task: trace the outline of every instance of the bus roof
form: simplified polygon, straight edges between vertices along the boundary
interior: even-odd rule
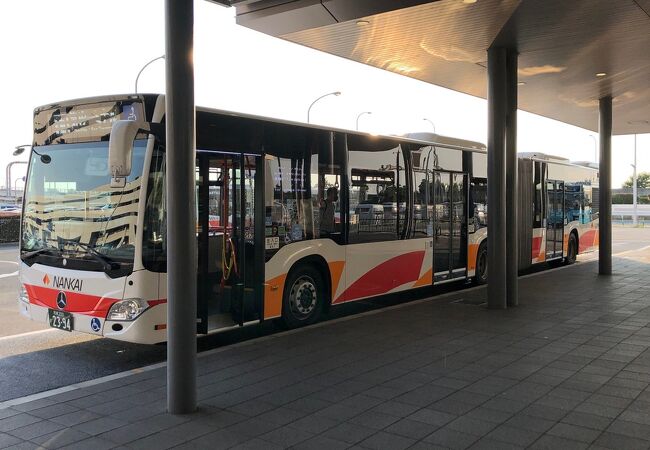
[[[400,137],[416,142],[432,145],[437,145],[454,148],[459,148],[467,150],[483,152],[487,151],[485,144],[479,142],[439,135],[435,133],[425,132],[419,132],[415,133],[409,133]]]
[[[598,163],[586,161],[571,161],[567,158],[562,157],[553,155],[549,155],[544,153],[538,152],[518,152],[518,158],[527,159],[544,162],[572,166],[578,166],[594,170],[599,170]]]
[[[197,106],[195,110],[200,111],[266,121],[302,127],[331,131],[335,131],[381,139],[385,139],[404,142],[409,142],[431,146],[439,146],[454,149],[476,152],[486,152],[486,146],[482,143],[430,133],[413,133],[402,135],[379,135],[355,130],[343,129],[287,120],[255,115],[254,114],[216,109]]]
[[[257,115],[243,112],[223,110],[196,105],[196,111],[212,113],[272,122],[306,128],[343,132],[356,135],[397,141],[436,146],[475,152],[486,152],[486,146],[482,143],[425,132],[411,133],[403,135],[378,135],[352,130],[336,128]],[[150,94],[130,94],[101,96],[66,100],[45,105],[35,108],[34,115],[46,110],[59,107],[98,102],[141,99],[147,105],[155,105],[156,99],[164,99],[164,94]],[[149,118],[152,112],[147,112]]]
[[[523,158],[543,161],[562,162],[568,162],[569,160],[568,158],[552,155],[547,154],[539,152],[520,152],[517,157]]]

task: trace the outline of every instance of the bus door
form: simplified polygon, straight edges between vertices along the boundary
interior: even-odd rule
[[[263,206],[261,189],[264,184],[258,182],[263,173],[260,156],[237,153],[223,153],[198,151],[197,156],[196,182],[197,189],[198,284],[197,288],[198,314],[197,332],[204,334],[217,329],[260,319],[262,310],[263,276],[264,264],[263,245],[255,245],[263,241],[263,213],[258,210]]]
[[[564,182],[561,181],[547,180],[546,185],[546,255],[546,259],[558,258],[563,256],[563,243],[565,215],[564,212]]]
[[[466,274],[467,248],[467,174],[438,171],[433,171],[433,197],[434,201],[433,222],[433,234],[434,246],[433,259],[434,283],[459,278],[464,278]]]

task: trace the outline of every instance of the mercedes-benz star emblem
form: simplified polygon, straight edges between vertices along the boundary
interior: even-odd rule
[[[64,309],[67,304],[67,300],[66,295],[63,291],[60,291],[57,295],[56,302],[59,309]]]

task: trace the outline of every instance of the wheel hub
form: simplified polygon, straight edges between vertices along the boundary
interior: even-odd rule
[[[291,294],[291,303],[294,309],[300,316],[304,316],[308,315],[313,311],[316,304],[316,289],[313,280],[303,277],[295,282]]]

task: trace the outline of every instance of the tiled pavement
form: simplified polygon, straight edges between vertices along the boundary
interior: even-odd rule
[[[494,312],[472,304],[486,296],[484,287],[397,307],[252,341],[205,355],[199,359],[199,412],[184,417],[165,414],[165,369],[157,369],[78,389],[0,410],[0,446],[15,449],[64,447],[97,450],[113,448],[208,448],[271,449],[291,447],[302,449],[392,449],[464,448],[481,449],[650,448],[650,265],[616,257],[614,277],[596,277],[596,263],[586,263],[520,280],[520,307]]]

